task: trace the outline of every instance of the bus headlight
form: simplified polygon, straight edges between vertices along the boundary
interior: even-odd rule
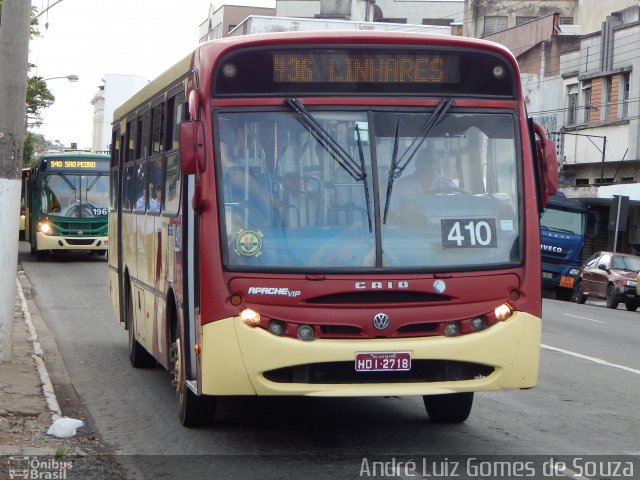
[[[504,321],[511,317],[513,311],[510,305],[506,304],[503,304],[496,308],[494,312],[496,317],[498,321]]]
[[[50,235],[53,231],[51,224],[47,222],[40,222],[38,226],[40,232],[46,235]]]
[[[258,325],[260,321],[260,313],[250,309],[246,309],[242,311],[240,316],[243,323],[249,326],[254,327]]]
[[[452,321],[451,322],[447,322],[444,327],[444,335],[448,337],[454,337],[459,335],[460,333],[460,326],[458,322]]]
[[[572,275],[577,276],[579,273],[579,268],[573,268],[569,270],[569,274]]]
[[[315,336],[313,328],[309,325],[302,325],[300,326],[299,326],[297,331],[297,335],[300,340],[306,341],[310,341],[314,340]]]

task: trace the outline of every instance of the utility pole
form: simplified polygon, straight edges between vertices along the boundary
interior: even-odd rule
[[[0,210],[0,273],[0,362],[12,361],[13,355],[13,326],[16,289],[16,282],[18,247],[18,225],[21,190],[22,153],[25,129],[26,86],[28,71],[28,49],[30,34],[30,16],[31,2],[24,0],[3,0],[0,15]]]

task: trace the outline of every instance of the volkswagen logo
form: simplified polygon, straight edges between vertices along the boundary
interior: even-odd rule
[[[376,329],[382,330],[388,327],[389,325],[389,317],[385,314],[383,313],[379,313],[374,316],[373,320],[373,324]]]

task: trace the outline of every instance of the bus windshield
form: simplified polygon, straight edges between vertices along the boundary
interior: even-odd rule
[[[68,218],[89,218],[106,216],[108,212],[109,196],[109,178],[107,174],[87,175],[76,175],[59,173],[42,176],[43,181],[40,198],[40,205],[42,213],[47,215]]]
[[[219,152],[228,266],[261,266],[274,270],[280,268],[368,268],[372,267],[438,269],[472,268],[483,269],[520,261],[520,233],[518,208],[518,168],[514,114],[504,110],[477,113],[451,109],[425,131],[425,123],[431,113],[412,109],[404,111],[363,111],[311,110],[313,128],[296,111],[219,113],[217,119],[220,141]],[[427,172],[428,181],[419,178]]]

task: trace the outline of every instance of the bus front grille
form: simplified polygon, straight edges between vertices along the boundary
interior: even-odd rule
[[[75,238],[65,238],[65,240],[69,245],[74,246],[89,246],[93,244],[94,240],[95,239],[89,238],[85,239]]]
[[[282,368],[264,372],[264,376],[267,380],[278,383],[331,384],[360,384],[383,383],[421,383],[469,380],[488,376],[495,371],[493,367],[476,363],[442,360],[412,360],[411,371],[363,372],[355,371],[355,361],[318,363]]]
[[[312,304],[369,304],[392,303],[413,303],[436,302],[449,301],[450,297],[443,295],[434,294],[425,292],[379,291],[369,291],[365,292],[356,292],[340,293],[307,299],[307,303]]]

